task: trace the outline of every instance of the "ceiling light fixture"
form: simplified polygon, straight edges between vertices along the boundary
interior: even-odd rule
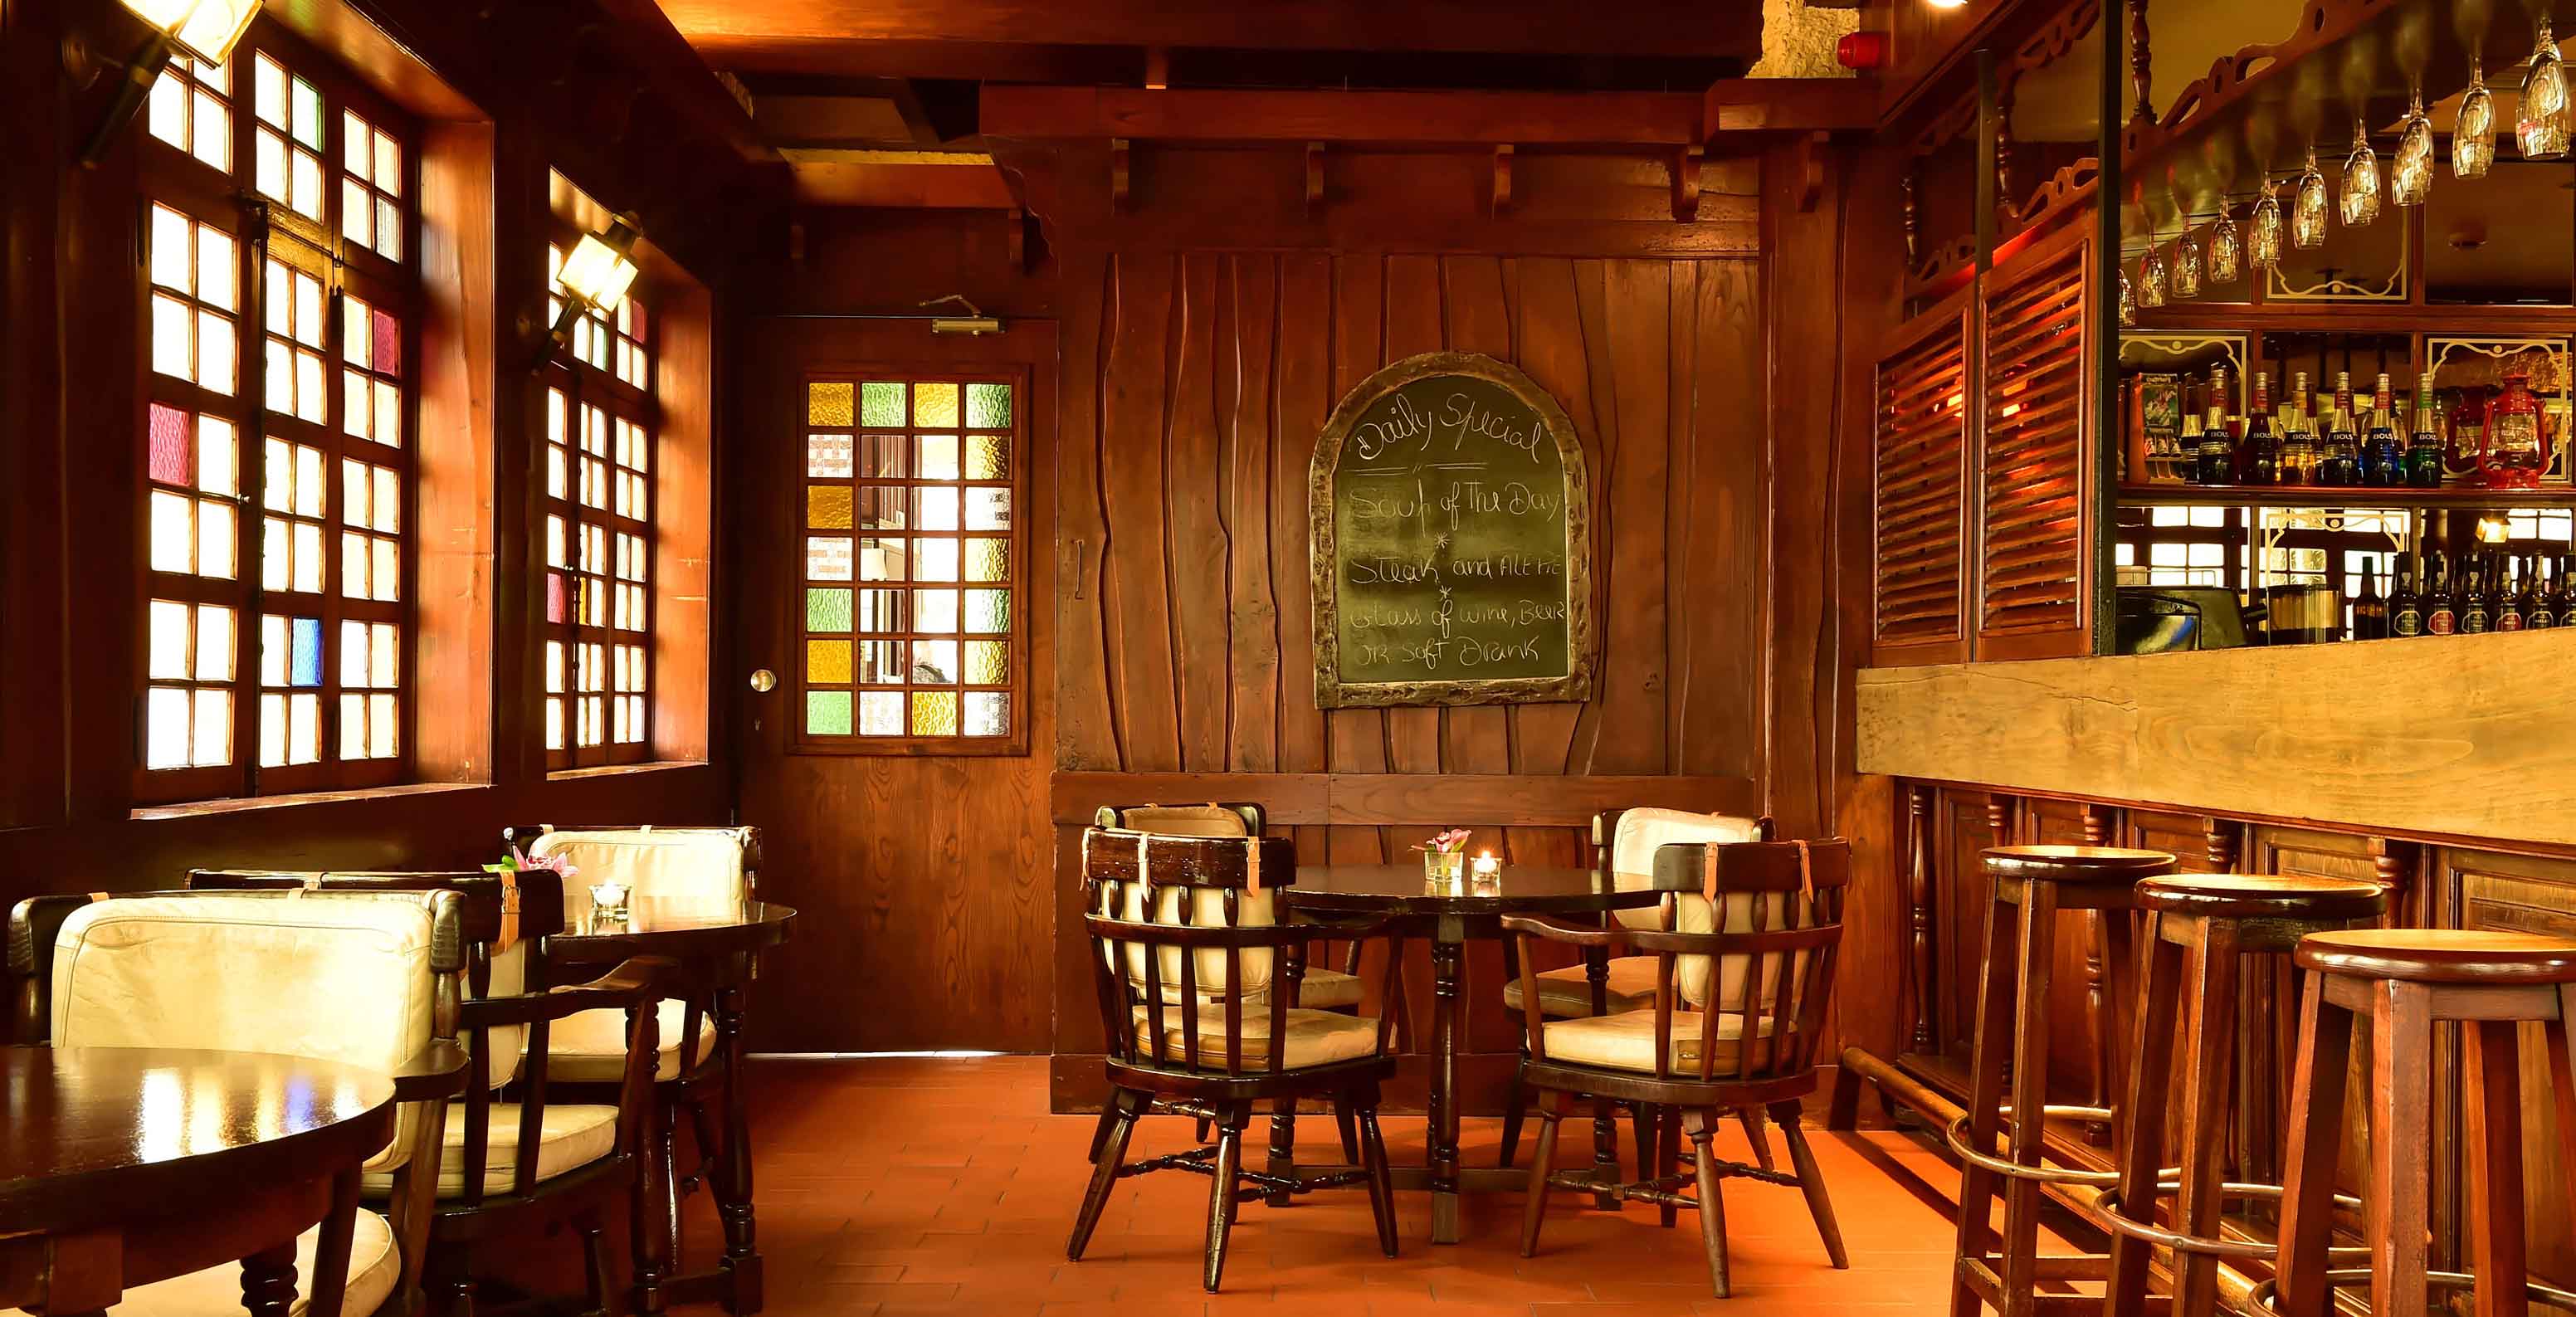
[[[184,54],[204,65],[223,65],[259,11],[262,0],[121,0],[124,6],[151,27],[151,35],[123,65],[123,77],[108,110],[86,144],[80,160],[85,167],[94,167],[104,156],[117,134],[130,122],[174,53]]]

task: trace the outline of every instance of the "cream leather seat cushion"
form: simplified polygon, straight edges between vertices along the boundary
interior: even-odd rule
[[[579,1012],[554,1022],[549,1035],[547,1076],[551,1082],[617,1082],[624,1077],[628,1024],[624,1010],[605,1008]],[[686,1005],[675,1000],[659,1001],[656,1013],[659,1054],[654,1077],[661,1082],[678,1078],[681,1072],[681,1035]],[[711,1021],[701,1012],[691,1066],[706,1059],[715,1044]]]
[[[301,891],[113,899],[73,913],[57,934],[52,987],[52,1038],[58,1046],[192,1047],[305,1056],[393,1074],[433,1037],[432,893],[333,893]],[[366,1167],[388,1172],[408,1157],[419,1104],[399,1104],[393,1140]]]
[[[541,1182],[582,1167],[611,1153],[615,1145],[616,1107],[600,1105],[559,1105],[550,1102],[543,1111],[536,1180]],[[489,1108],[487,1139],[489,1151],[484,1180],[484,1193],[494,1195],[510,1193],[514,1182],[520,1126],[519,1104],[493,1103]],[[461,1101],[451,1104],[445,1126],[438,1190],[441,1199],[463,1195],[466,1173],[466,1114]],[[391,1175],[371,1173],[363,1179],[362,1192],[379,1198],[391,1192]]]
[[[1549,1022],[1542,1026],[1546,1061],[1652,1073],[1655,1069],[1656,1014],[1651,1008],[1603,1016]],[[1700,1062],[1703,1017],[1700,1013],[1676,1010],[1672,1023],[1673,1069],[1695,1075]],[[1717,1044],[1716,1071],[1721,1077],[1735,1066],[1744,1022],[1740,1015],[1720,1012],[1716,1029]],[[1773,1033],[1778,1020],[1766,1016],[1759,1033],[1766,1037]],[[1765,1060],[1757,1050],[1756,1065]]]
[[[742,830],[723,828],[643,829],[596,831],[555,831],[542,834],[528,848],[532,859],[560,855],[578,870],[564,885],[568,917],[577,919],[589,909],[589,886],[614,879],[627,885],[631,902],[649,902],[657,911],[737,918],[748,895],[743,863],[744,841]]]
[[[1376,1054],[1378,1020],[1309,1008],[1291,1008],[1284,1012],[1285,1044],[1281,1067],[1297,1070]],[[1212,1004],[1196,1011],[1200,1069],[1223,1069],[1227,1064],[1226,1007]],[[1273,1052],[1269,1010],[1245,1007],[1242,1021],[1243,1069],[1267,1069]],[[1166,1050],[1163,1065],[1176,1068],[1188,1065],[1185,1047],[1192,1013],[1176,1007],[1162,1011]],[[1137,1005],[1135,1039],[1141,1063],[1153,1064],[1153,1023],[1149,1009]]]
[[[1652,889],[1655,851],[1671,844],[1736,844],[1760,840],[1759,821],[1739,817],[1642,807],[1620,814],[1613,843],[1613,882],[1620,891]],[[1765,931],[1790,927],[1791,905],[1788,893],[1724,893],[1714,910],[1706,896],[1696,891],[1675,894],[1675,929],[1686,933],[1753,932],[1758,923]],[[1684,1002],[1696,1006],[1709,1005],[1713,981],[1720,1007],[1737,1007],[1741,1002],[1750,956],[1681,956],[1676,961],[1675,986]],[[1773,1004],[1782,967],[1798,959],[1776,955],[1767,959],[1758,1001],[1766,1007]],[[1616,919],[1631,929],[1661,928],[1661,910],[1650,908],[1614,911]]]
[[[1615,1014],[1653,1006],[1658,974],[1656,958],[1651,956],[1614,957],[1609,961],[1606,994],[1608,1013]],[[1585,966],[1577,965],[1542,972],[1537,975],[1543,1015],[1552,1019],[1591,1016],[1591,989]],[[1516,1017],[1525,1009],[1521,981],[1517,977],[1506,982],[1503,994],[1505,1005]]]
[[[1149,805],[1129,808],[1119,812],[1119,827],[1125,830],[1177,836],[1206,837],[1245,837],[1248,831],[1244,817],[1235,811],[1218,805],[1209,804],[1192,806]]]
[[[239,1263],[226,1263],[125,1291],[120,1301],[106,1311],[119,1317],[236,1317],[244,1311]],[[402,1263],[391,1228],[382,1216],[363,1209],[356,1212],[343,1308],[344,1317],[366,1317],[384,1303],[398,1283]],[[320,1231],[317,1225],[296,1238],[296,1293],[288,1317],[304,1317],[309,1308]]]
[[[1145,909],[1145,883],[1127,882],[1103,887],[1095,913],[1128,921],[1206,927],[1267,927],[1276,923],[1276,892],[1171,885],[1156,887],[1153,912]],[[1193,956],[1191,988],[1203,999],[1266,991],[1273,977],[1275,953],[1268,949],[1243,949],[1237,953],[1241,982],[1231,982],[1227,970],[1227,953],[1220,949],[1201,949]],[[1159,950],[1156,969],[1165,1001],[1178,1002],[1182,994],[1182,949],[1166,946]],[[1151,833],[1093,831],[1083,833],[1085,853],[1094,847],[1136,847]],[[1128,978],[1140,995],[1148,987],[1146,949],[1141,943],[1123,946]],[[1225,812],[1235,823],[1232,836],[1244,836],[1240,818]],[[1112,952],[1105,946],[1101,953],[1106,961]],[[1130,809],[1130,818],[1144,812]]]
[[[1356,1006],[1362,1001],[1363,981],[1359,976],[1325,968],[1309,968],[1304,972],[1299,989],[1298,1004],[1303,1008],[1324,1009]]]

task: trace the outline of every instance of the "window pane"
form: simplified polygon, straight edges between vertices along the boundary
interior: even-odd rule
[[[868,382],[861,387],[861,422],[868,427],[898,427],[904,424],[905,409],[904,386],[898,382]]]
[[[808,436],[808,474],[815,477],[846,478],[852,475],[853,451],[853,437],[846,434],[814,434]]]
[[[967,385],[965,394],[966,408],[965,424],[972,428],[1008,428],[1011,424],[1011,386],[998,383],[973,383]]]
[[[859,696],[859,731],[861,735],[884,736],[898,736],[903,734],[904,695],[900,692],[865,692]]]
[[[847,486],[819,486],[809,486],[807,493],[807,521],[809,526],[818,529],[848,529],[852,527],[853,507],[853,491]]]
[[[1010,437],[1002,434],[976,434],[966,436],[965,478],[972,480],[1009,480]]]
[[[853,425],[853,386],[848,383],[816,382],[808,386],[808,420],[811,425],[829,427],[847,427]]]
[[[189,605],[175,601],[151,600],[148,608],[149,654],[147,673],[152,678],[186,679],[189,675],[191,646]]]
[[[979,737],[1003,736],[1009,734],[1009,694],[1002,692],[967,692],[964,696],[964,735]]]
[[[234,677],[235,651],[234,610],[216,605],[200,605],[197,609],[195,680],[229,682]]]
[[[958,692],[915,691],[911,695],[911,734],[917,736],[954,736],[958,729]]]
[[[157,490],[150,495],[150,567],[155,571],[190,573],[194,568],[195,530],[191,499],[181,495]]]
[[[806,629],[811,632],[847,632],[851,630],[851,614],[852,592],[848,589],[809,588],[806,592]]]
[[[959,385],[952,383],[921,382],[914,385],[913,425],[923,428],[953,428],[959,424]]]
[[[148,691],[146,705],[146,767],[153,769],[184,767],[190,762],[189,743],[194,714],[190,694],[186,689],[155,686]]]
[[[238,455],[234,429],[229,422],[216,417],[201,415],[197,421],[197,486],[204,492],[229,496],[238,493]]]
[[[806,540],[807,579],[826,581],[847,581],[852,579],[853,540],[846,536],[808,536]]]
[[[851,731],[851,692],[844,691],[810,691],[807,696],[806,731],[812,735],[848,735]]]

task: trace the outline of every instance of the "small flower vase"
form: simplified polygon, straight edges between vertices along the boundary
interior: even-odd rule
[[[1461,881],[1464,874],[1466,857],[1463,851],[1446,852],[1426,850],[1423,854],[1427,882],[1455,884]]]

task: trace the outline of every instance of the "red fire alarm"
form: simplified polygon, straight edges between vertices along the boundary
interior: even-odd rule
[[[1863,30],[1841,36],[1837,44],[1836,59],[1841,66],[1855,70],[1871,70],[1882,66],[1888,54],[1888,33]]]

